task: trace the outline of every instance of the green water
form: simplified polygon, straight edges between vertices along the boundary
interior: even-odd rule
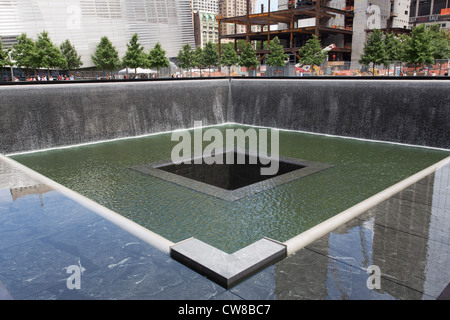
[[[131,170],[129,166],[155,162],[170,158],[171,151],[176,142],[171,142],[171,134],[165,134],[27,154],[11,157],[54,180],[90,198],[174,242],[180,241],[189,237],[196,237],[226,252],[231,253],[264,237],[285,241],[407,177],[448,156],[450,152],[341,138],[280,131],[280,155],[290,157],[332,164],[334,167],[260,193],[233,202],[229,202],[147,175]],[[240,127],[245,130],[249,127],[227,125],[216,127],[222,130]]]

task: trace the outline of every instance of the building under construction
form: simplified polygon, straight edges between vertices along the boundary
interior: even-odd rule
[[[270,0],[259,8],[251,7],[252,0],[239,0],[247,3],[246,14],[225,17],[219,12],[218,20],[219,30],[219,51],[222,42],[242,39],[256,43],[256,50],[262,62],[269,51],[264,43],[270,44],[271,39],[278,37],[283,45],[285,52],[289,54],[291,61],[298,61],[298,51],[312,35],[316,35],[320,40],[323,47],[333,48],[328,52],[328,61],[351,61],[354,67],[358,67],[358,61],[362,53],[368,32],[375,28],[399,32],[408,30],[410,0],[353,0],[279,0],[277,11],[270,11]],[[226,27],[234,24],[234,28]],[[238,32],[229,32],[237,29]],[[225,1],[237,1],[235,0],[221,0]]]

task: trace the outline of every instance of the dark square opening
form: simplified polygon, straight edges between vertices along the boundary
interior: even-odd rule
[[[301,165],[297,163],[286,161],[280,159],[277,173],[273,175],[265,175],[261,174],[261,169],[265,167],[270,167],[271,163],[265,164],[262,163],[260,158],[256,156],[256,164],[250,164],[250,155],[247,153],[229,151],[234,158],[232,165],[223,153],[223,164],[208,164],[204,161],[200,164],[195,164],[192,158],[190,164],[183,163],[177,164],[172,163],[155,167],[161,170],[221,188],[227,190],[235,190],[244,187],[281,175],[306,167],[306,165]],[[238,155],[245,158],[243,162],[241,157],[238,162]]]

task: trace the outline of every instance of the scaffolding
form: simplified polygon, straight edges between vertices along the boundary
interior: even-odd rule
[[[246,0],[247,6],[247,14],[242,16],[226,17],[218,16],[219,40],[219,53],[221,53],[221,40],[234,40],[236,49],[236,41],[241,39],[247,42],[259,42],[259,46],[254,49],[260,57],[260,62],[269,51],[262,46],[264,42],[270,43],[271,39],[278,37],[283,44],[285,52],[299,58],[298,51],[312,35],[316,35],[324,47],[332,44],[336,45],[329,53],[329,60],[350,60],[353,29],[353,21],[354,13],[353,0],[347,0],[342,8],[329,7],[330,0],[300,0],[296,1],[288,0],[287,9],[274,11],[270,11],[270,0],[266,13],[262,4],[260,13],[250,13],[250,0]],[[223,32],[225,24],[233,24],[237,30],[236,25],[245,25],[245,33],[228,33]],[[338,15],[341,19],[341,25],[332,25],[330,19],[335,19]],[[337,38],[340,45],[335,44]]]

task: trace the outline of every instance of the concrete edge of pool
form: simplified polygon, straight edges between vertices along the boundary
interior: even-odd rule
[[[0,155],[0,159],[33,178],[56,190],[97,214],[178,261],[222,286],[228,289],[239,283],[265,268],[294,253],[378,204],[436,171],[438,169],[450,163],[450,156],[403,180],[327,220],[288,240],[283,243],[267,238],[262,239],[232,254],[227,254],[195,238],[191,238],[175,243],[151,231],[107,208],[48,178],[4,155]]]
[[[166,253],[170,253],[170,248],[174,243],[155,233],[126,218],[115,212],[80,194],[48,178],[10,158],[0,154],[0,159],[4,161],[13,167],[17,168],[24,173],[33,178],[60,192],[64,195],[116,225],[122,228],[145,242]]]
[[[265,238],[255,242],[244,248],[237,251],[232,254],[228,254],[195,238],[189,238],[172,246],[170,254],[172,258],[180,262],[217,283],[227,289],[229,289],[267,267],[285,258],[286,256],[286,245],[271,239]]]
[[[366,211],[374,207],[383,201],[391,197],[397,193],[422,179],[436,171],[438,169],[450,163],[450,156],[440,161],[393,185],[353,206],[315,226],[292,238],[284,242],[288,250],[287,255],[291,255],[302,248],[342,225]]]

